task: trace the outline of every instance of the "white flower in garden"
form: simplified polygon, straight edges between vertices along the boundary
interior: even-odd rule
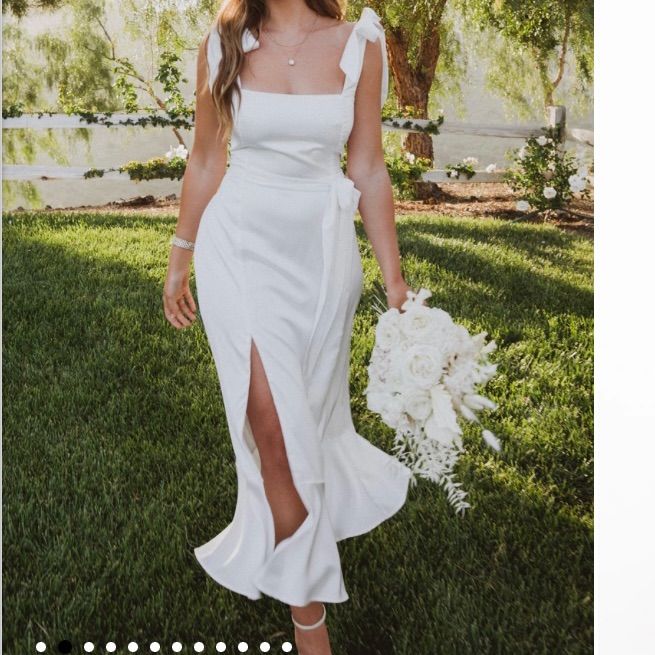
[[[407,386],[424,389],[428,389],[440,382],[445,367],[447,363],[445,354],[439,349],[432,346],[421,344],[417,344],[408,349],[404,356],[403,375],[403,380]]]
[[[543,190],[543,194],[545,198],[549,199],[553,199],[557,196],[557,192],[555,188],[551,186],[546,186]]]
[[[397,308],[392,308],[381,315],[376,326],[376,344],[384,350],[388,350],[397,344],[400,339],[400,313]]]
[[[518,152],[518,156],[521,160],[524,159],[527,153],[527,145],[526,147],[525,145],[521,147]]]
[[[485,169],[487,173],[492,173],[496,172],[498,167],[497,166],[495,163],[490,163]]]
[[[579,176],[574,174],[574,175],[569,176],[568,180],[571,190],[576,193],[583,191],[586,187],[586,180]]]
[[[410,152],[406,152],[408,153],[405,153],[405,157],[408,162],[412,164],[416,162],[415,161],[416,158],[414,154]]]
[[[541,146],[543,146],[547,144],[548,143],[548,139],[545,136],[541,135],[536,140],[537,143]]]
[[[530,207],[530,205],[528,201],[524,200],[518,200],[516,204],[516,209],[519,211],[529,211]]]
[[[460,173],[456,170],[451,170],[448,172],[448,176],[452,178],[458,178],[459,174]]]
[[[175,157],[180,157],[186,160],[188,152],[184,145],[180,144],[177,147],[169,146],[169,151],[166,152],[166,158],[170,160]]]

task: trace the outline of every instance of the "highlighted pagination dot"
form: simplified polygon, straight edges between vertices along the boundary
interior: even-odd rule
[[[291,651],[293,647],[291,643],[289,642],[284,642],[282,645],[282,650],[285,652],[291,652]]]

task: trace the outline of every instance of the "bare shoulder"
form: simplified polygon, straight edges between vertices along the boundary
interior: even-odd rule
[[[349,36],[357,23],[335,18],[326,18],[325,21],[320,29],[324,34],[330,38],[334,39],[337,43],[342,44]]]

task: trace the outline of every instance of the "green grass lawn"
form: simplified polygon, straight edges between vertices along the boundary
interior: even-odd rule
[[[168,654],[172,641],[207,643],[205,654],[222,638],[236,654],[236,642],[245,639],[254,653],[265,639],[280,653],[280,642],[293,636],[287,607],[267,597],[255,603],[216,585],[198,565],[191,550],[228,525],[235,507],[236,477],[217,376],[201,323],[179,332],[168,325],[161,310],[161,290],[175,218],[116,214],[14,213],[4,215],[4,357],[3,510],[4,653],[34,653],[34,643],[43,639],[52,653],[60,639],[71,639],[74,653],[82,653],[81,643],[116,641],[122,654],[129,639],[140,643],[139,654],[155,639]],[[439,489],[424,480],[411,490],[408,502],[394,517],[364,536],[339,542],[349,602],[327,607],[335,655],[563,654],[592,652],[593,572],[592,513],[592,349],[593,339],[592,242],[550,227],[420,214],[399,218],[398,229],[409,283],[433,290],[433,301],[473,331],[487,330],[498,343],[499,374],[487,391],[501,407],[484,421],[505,443],[500,455],[483,446],[476,430],[466,430],[467,452],[458,469],[473,507],[463,518],[455,515]],[[392,434],[365,407],[366,362],[373,344],[374,315],[369,305],[377,268],[359,222],[367,286],[356,320],[352,356],[352,400],[355,423],[362,435],[389,452]]]

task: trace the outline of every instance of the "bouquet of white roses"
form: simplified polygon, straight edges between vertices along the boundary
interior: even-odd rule
[[[369,409],[379,414],[384,423],[396,430],[394,455],[412,470],[412,484],[418,475],[443,486],[456,512],[462,512],[471,505],[465,500],[467,494],[455,479],[453,468],[464,449],[458,418],[479,423],[476,411],[496,408],[496,404],[478,393],[478,387],[486,383],[495,375],[497,366],[489,362],[488,357],[495,348],[495,341],[486,342],[486,332],[472,336],[465,327],[454,322],[450,315],[442,309],[427,306],[422,302],[433,294],[422,287],[417,294],[408,290],[408,298],[399,310],[394,308],[384,311],[380,304],[375,343],[368,369],[367,404]],[[500,451],[500,442],[492,432],[482,429],[482,437],[490,447]]]

